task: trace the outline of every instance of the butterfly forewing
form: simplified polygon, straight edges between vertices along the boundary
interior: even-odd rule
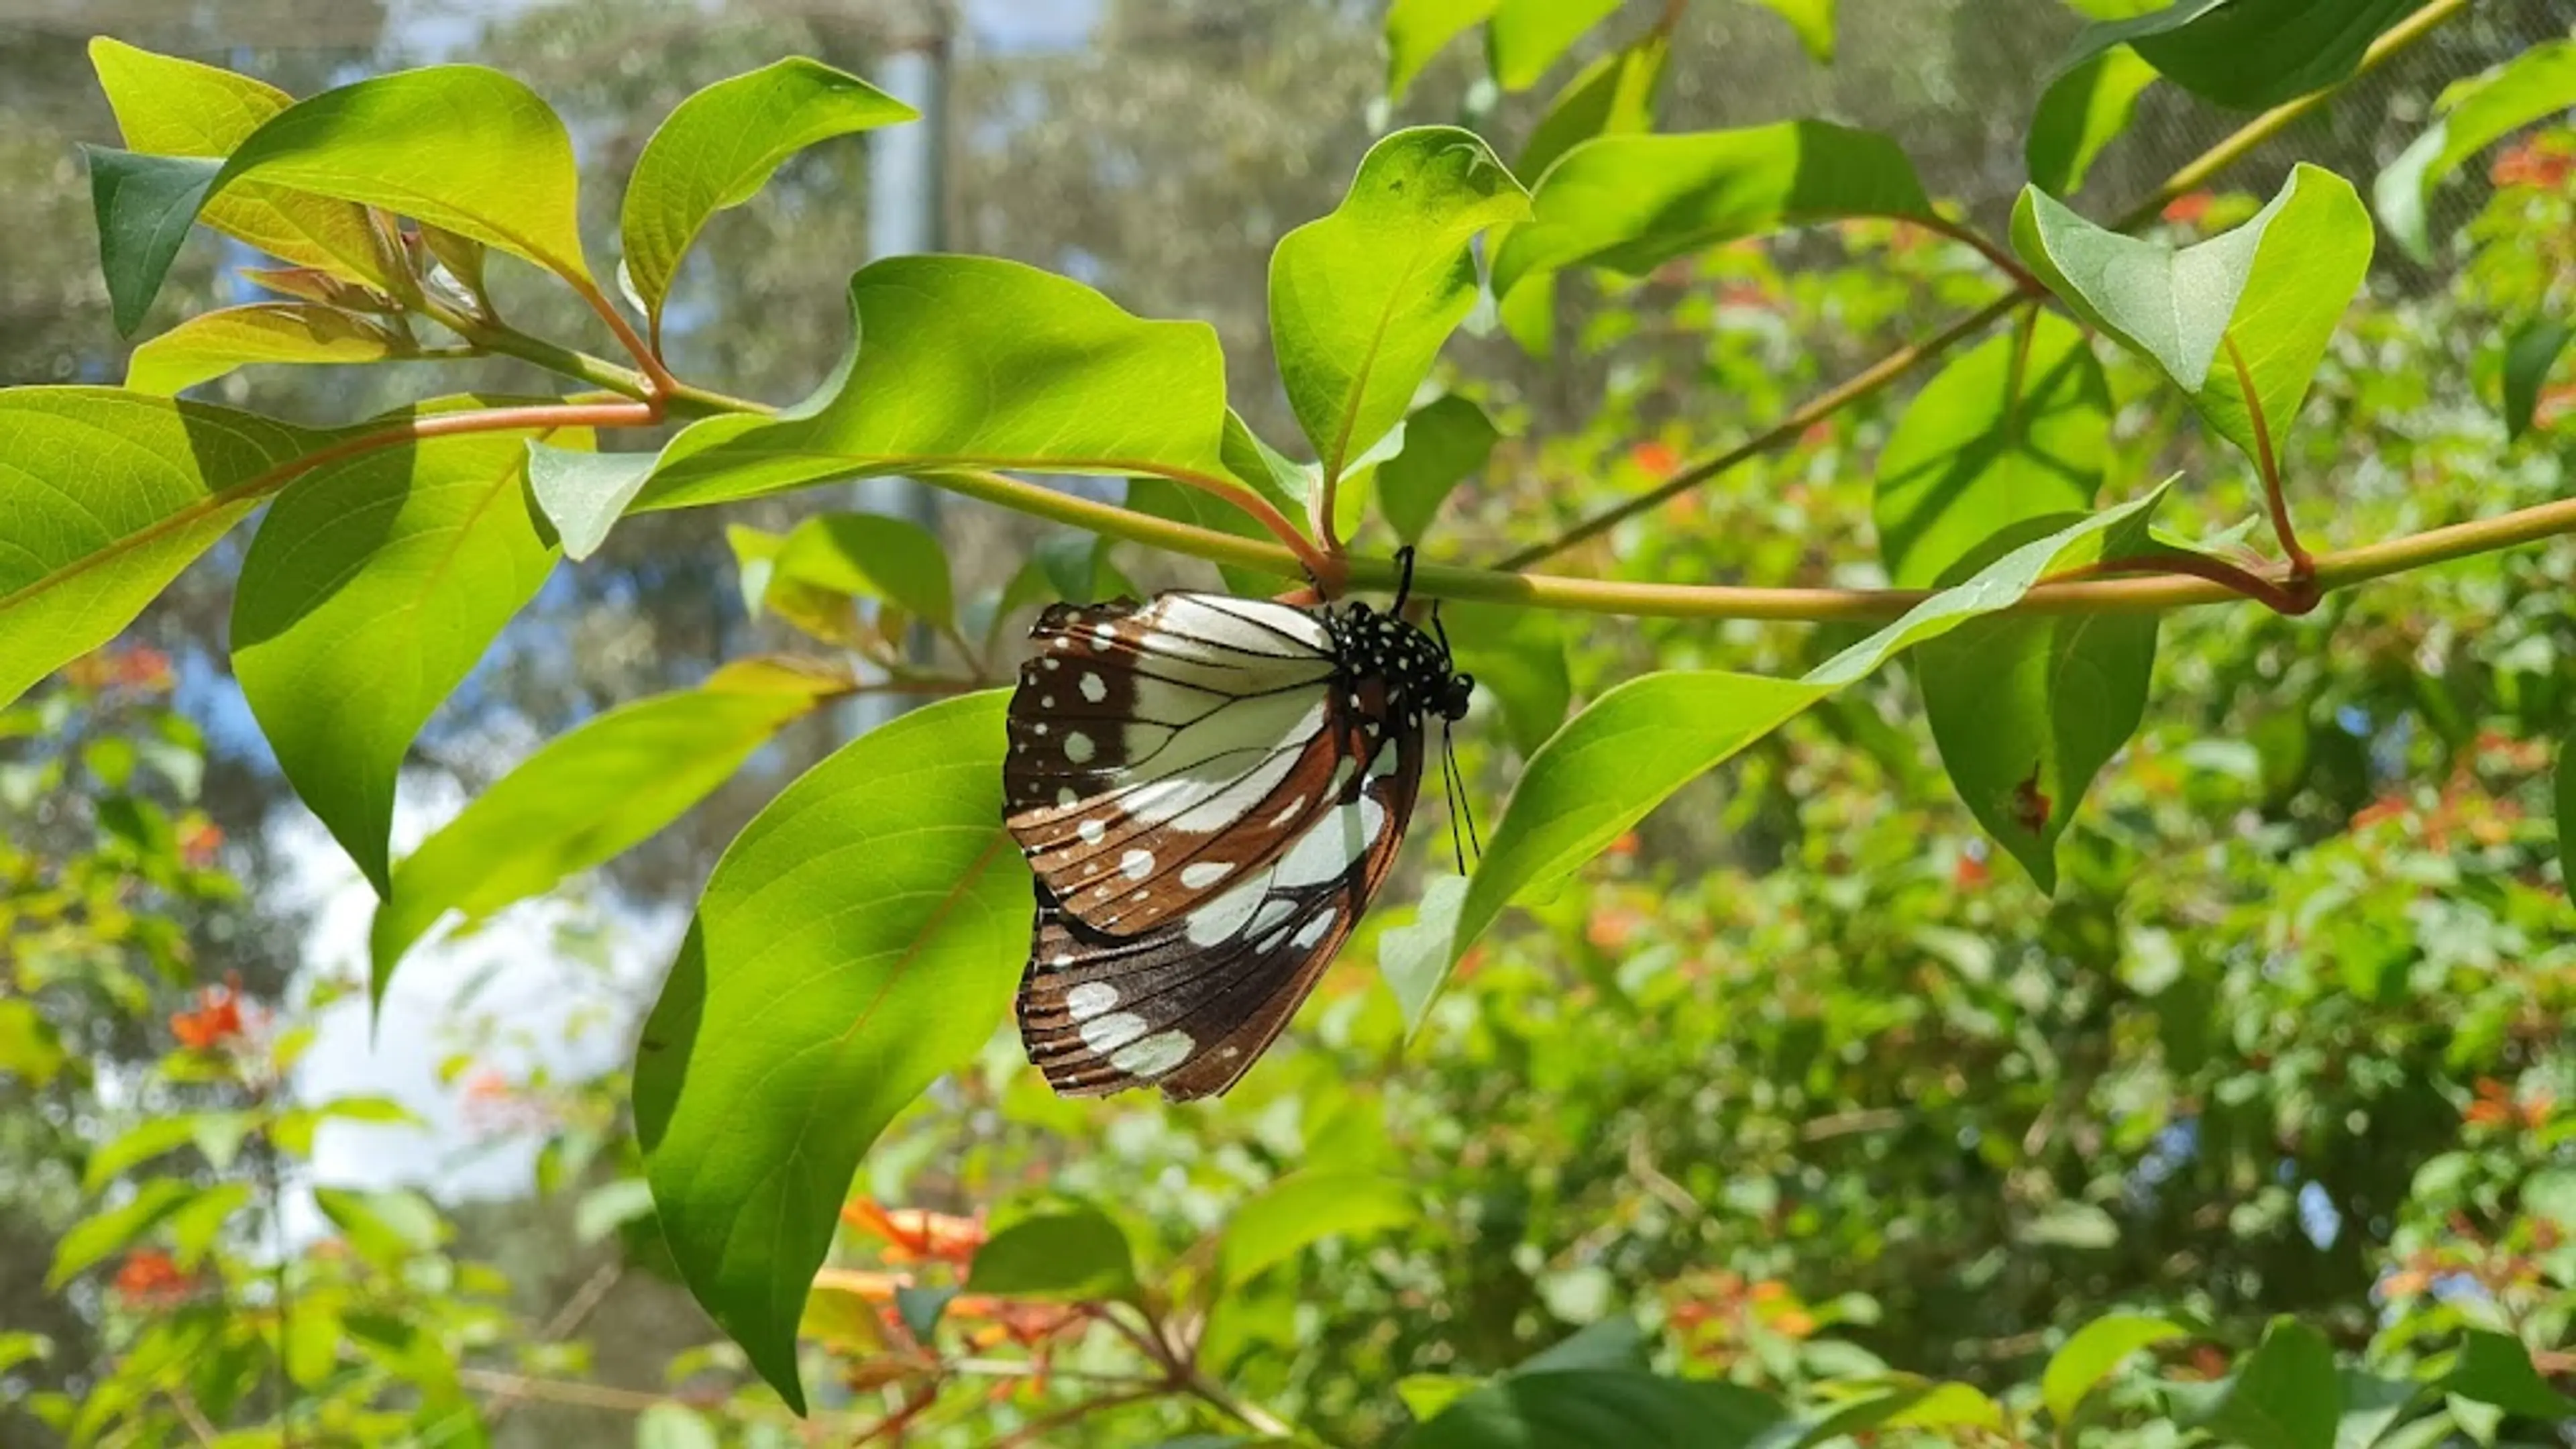
[[[1007,825],[1034,865],[1038,912],[1018,1006],[1026,1048],[1059,1093],[1088,1096],[1153,1083],[1177,1100],[1224,1092],[1284,1028],[1389,872],[1420,786],[1426,708],[1452,693],[1446,654],[1403,622],[1358,608],[1330,615],[1272,602],[1173,592],[1148,602],[1049,608],[1032,633],[1037,647],[1011,703]]]

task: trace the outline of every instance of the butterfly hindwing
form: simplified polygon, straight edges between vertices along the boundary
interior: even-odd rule
[[[1140,936],[1118,937],[1093,931],[1065,913],[1041,879],[1031,961],[1020,991],[1019,1014],[1027,1052],[1059,1093],[1088,1096],[1156,1083],[1175,1101],[1217,1094],[1229,1088],[1282,1030],[1341,946],[1390,869],[1419,786],[1419,738],[1399,738],[1379,750],[1380,770],[1355,779],[1329,812],[1291,842],[1272,867],[1217,896],[1194,913]]]

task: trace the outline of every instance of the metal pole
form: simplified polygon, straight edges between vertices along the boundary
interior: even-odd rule
[[[869,134],[867,207],[868,247],[871,259],[935,252],[943,249],[950,24],[945,0],[918,7],[923,24],[911,34],[895,36],[875,68],[874,84],[921,113],[917,123],[880,129]],[[940,513],[935,491],[908,477],[859,479],[852,487],[851,504],[859,510],[903,517],[937,533]],[[896,695],[864,695],[850,699],[839,711],[845,734],[852,736],[884,723],[909,706]],[[905,647],[916,660],[928,653],[932,643],[925,628],[916,625]]]

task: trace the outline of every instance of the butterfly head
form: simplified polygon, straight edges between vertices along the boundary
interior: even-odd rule
[[[1454,673],[1449,676],[1440,693],[1437,706],[1440,715],[1446,720],[1454,722],[1464,719],[1469,711],[1474,685],[1473,675],[1463,673]]]

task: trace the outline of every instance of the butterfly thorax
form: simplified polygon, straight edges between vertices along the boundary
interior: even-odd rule
[[[1325,614],[1325,626],[1333,639],[1341,662],[1342,682],[1356,708],[1383,721],[1386,727],[1420,730],[1429,714],[1453,721],[1465,716],[1473,682],[1456,671],[1445,645],[1396,614],[1381,613],[1358,601]]]

